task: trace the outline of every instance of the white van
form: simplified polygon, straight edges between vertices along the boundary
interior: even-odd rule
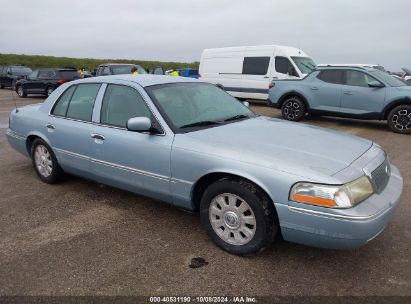
[[[200,79],[220,86],[232,95],[238,98],[267,100],[269,87],[273,79],[294,79],[303,78],[314,69],[316,65],[310,57],[301,50],[293,47],[270,45],[256,46],[234,47],[208,49],[204,50],[201,57],[199,72]]]

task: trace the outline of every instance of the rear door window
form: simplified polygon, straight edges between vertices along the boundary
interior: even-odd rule
[[[67,117],[84,121],[91,121],[94,104],[97,94],[100,88],[101,84],[79,84],[76,89],[71,98],[67,111]]]
[[[111,73],[109,67],[105,67],[102,69],[102,73],[100,74],[105,75],[111,75]]]
[[[107,88],[105,94],[102,105],[100,122],[103,124],[111,125],[125,128],[129,119],[135,117],[146,117],[151,119],[151,112],[141,95],[134,89],[127,86],[110,84]]]
[[[58,72],[59,78],[65,80],[72,80],[78,78],[80,78],[78,72],[74,70],[63,70]]]
[[[341,70],[325,70],[321,72],[320,73],[317,77],[319,79],[325,82],[335,84],[343,84],[343,71]]]
[[[243,67],[242,74],[249,75],[266,75],[267,73],[270,61],[270,57],[245,57],[243,63]]]

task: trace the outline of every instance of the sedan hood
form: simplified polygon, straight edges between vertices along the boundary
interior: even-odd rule
[[[175,141],[177,147],[237,160],[291,173],[303,176],[312,176],[313,171],[331,176],[347,167],[355,160],[367,151],[372,145],[371,141],[340,132],[300,123],[297,123],[261,116],[258,117],[198,131],[178,135],[181,139]]]

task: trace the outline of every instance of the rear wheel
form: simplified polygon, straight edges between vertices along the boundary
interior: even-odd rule
[[[54,90],[54,88],[50,86],[48,87],[47,87],[46,91],[46,95],[49,96],[51,95]]]
[[[287,120],[292,121],[297,121],[301,120],[304,116],[306,112],[306,107],[304,103],[300,98],[296,96],[292,96],[292,97],[287,98],[284,102],[282,106],[282,117]]]
[[[388,125],[393,132],[404,134],[411,134],[411,105],[401,105],[396,107],[392,110],[390,112],[387,119]]]
[[[271,244],[277,235],[278,227],[276,213],[273,204],[262,191],[250,182],[239,180],[223,179],[214,183],[207,188],[201,200],[200,213],[202,224],[210,237],[220,248],[231,253],[239,255],[248,255],[257,253],[261,251]]]
[[[0,83],[0,89],[3,89],[4,88],[3,84]]]
[[[59,181],[63,177],[63,172],[59,165],[58,166],[57,160],[52,150],[48,144],[44,141],[39,138],[33,141],[31,152],[33,165],[37,174],[42,181],[49,184],[53,184]]]
[[[22,85],[18,85],[20,86],[17,86],[16,91],[19,97],[23,98],[27,96],[27,95]]]

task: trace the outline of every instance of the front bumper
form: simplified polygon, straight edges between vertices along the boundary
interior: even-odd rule
[[[281,231],[284,239],[293,242],[311,246],[334,249],[353,249],[364,245],[379,235],[390,221],[401,198],[403,186],[403,180],[398,169],[394,166],[391,166],[392,172],[388,183],[385,189],[379,194],[374,194],[366,200],[353,208],[348,209],[327,209],[334,213],[328,212],[326,208],[309,209],[302,204],[292,202],[288,205],[276,206],[280,220]]]

